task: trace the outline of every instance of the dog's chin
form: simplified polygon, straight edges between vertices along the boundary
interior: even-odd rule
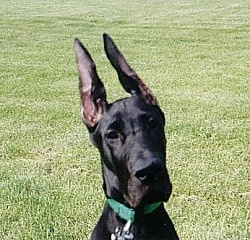
[[[171,185],[169,186],[164,183],[165,184],[157,183],[159,184],[147,185],[143,184],[139,182],[139,183],[135,181],[134,183],[128,186],[128,192],[124,196],[125,201],[130,205],[130,207],[135,209],[143,206],[149,204],[156,202],[167,202],[170,197],[171,193]]]
[[[162,192],[158,191],[154,191],[149,193],[144,196],[143,197],[141,203],[141,205],[152,204],[150,203],[159,202],[167,202],[170,197],[171,193],[172,192],[166,192],[168,191]]]

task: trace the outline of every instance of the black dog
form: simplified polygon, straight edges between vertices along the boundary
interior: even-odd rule
[[[74,45],[77,61],[81,102],[81,115],[84,123],[88,129],[92,143],[98,148],[101,157],[103,180],[103,187],[107,200],[100,218],[91,236],[91,240],[126,240],[130,239],[145,240],[165,240],[179,239],[172,223],[163,205],[170,197],[172,188],[165,164],[166,141],[164,131],[165,119],[154,96],[128,64],[110,37],[104,33],[104,46],[107,57],[117,72],[120,82],[125,90],[132,95],[128,98],[122,99],[112,103],[107,102],[105,88],[97,73],[95,65],[89,53],[79,40],[75,39]]]

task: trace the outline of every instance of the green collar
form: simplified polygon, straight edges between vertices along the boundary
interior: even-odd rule
[[[133,223],[135,219],[135,210],[131,208],[126,207],[125,205],[120,203],[113,199],[107,199],[107,202],[110,208],[121,218],[127,221],[131,221],[131,223]],[[156,203],[149,204],[144,206],[143,211],[143,213],[144,215],[152,213],[155,210],[161,205],[161,202],[154,202]]]

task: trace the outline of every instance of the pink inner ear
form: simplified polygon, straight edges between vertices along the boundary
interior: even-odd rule
[[[83,107],[84,109],[84,113],[85,117],[88,116],[92,115],[93,109],[94,107],[92,101],[90,99],[91,95],[91,91],[90,90],[88,91],[82,92],[82,99],[81,97]]]
[[[84,123],[89,127],[93,127],[98,123],[102,116],[103,112],[104,104],[106,100],[106,93],[103,85],[96,72],[95,64],[87,50],[81,43],[77,38],[75,41],[75,50],[77,62],[77,66],[79,78],[79,88],[81,100],[81,115]]]
[[[92,127],[96,124],[95,119],[95,106],[91,99],[91,90],[88,91],[82,92],[81,93],[81,105],[82,117],[86,125]]]
[[[91,94],[91,90],[85,92],[81,92],[81,112],[84,123],[89,127],[94,127],[100,120],[103,114],[103,106],[104,102],[99,99],[93,102],[93,100]]]
[[[81,86],[80,87],[81,92],[86,92],[91,90],[92,83],[91,74],[91,68],[87,68],[85,67],[89,65],[88,63],[84,63],[83,65],[84,60],[82,58],[81,60],[82,62],[78,64],[78,74],[79,72]]]

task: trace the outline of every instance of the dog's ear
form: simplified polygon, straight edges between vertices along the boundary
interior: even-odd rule
[[[79,87],[81,103],[81,114],[83,121],[90,131],[98,123],[101,118],[103,114],[104,108],[106,101],[106,92],[104,86],[99,77],[97,73],[95,64],[87,50],[78,39],[75,39],[74,44],[74,48],[76,56],[78,73],[79,77]]]
[[[152,94],[151,90],[146,86],[138,76],[136,73],[129,65],[126,61],[124,57],[117,47],[113,41],[108,35],[104,33],[103,35],[104,45],[105,52],[110,62],[117,72],[119,79],[119,80],[123,87],[128,93],[140,95],[147,103],[155,105],[158,105],[156,97]]]

